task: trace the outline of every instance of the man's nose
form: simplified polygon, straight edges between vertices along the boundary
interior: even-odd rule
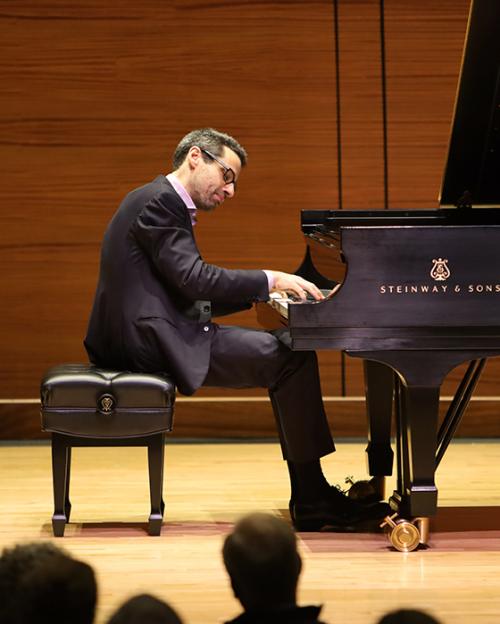
[[[232,182],[228,184],[224,184],[223,190],[225,194],[228,198],[232,198],[234,196],[235,192],[235,187],[233,182]]]

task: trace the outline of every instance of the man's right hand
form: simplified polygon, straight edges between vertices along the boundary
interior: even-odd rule
[[[324,296],[320,290],[312,283],[295,274],[289,274],[277,271],[271,271],[274,282],[274,286],[270,292],[284,292],[293,294],[296,297],[302,300],[306,299],[308,292],[317,301],[324,299]]]

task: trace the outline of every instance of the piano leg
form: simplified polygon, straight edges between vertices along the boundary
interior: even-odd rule
[[[394,371],[389,367],[376,361],[364,360],[366,408],[368,423],[368,445],[366,449],[369,475],[376,477],[383,477],[392,475],[393,459],[393,452],[391,446],[391,428],[394,385]]]
[[[413,350],[405,351],[346,351],[351,356],[380,362],[395,370],[396,439],[397,447],[397,487],[390,499],[391,507],[397,512],[384,520],[383,524],[389,532],[390,541],[396,549],[406,552],[414,550],[418,545],[427,543],[429,535],[429,517],[436,515],[438,494],[434,479],[435,469],[441,454],[437,454],[438,440],[438,421],[440,388],[443,380],[450,370],[464,362],[484,358],[491,354],[485,350],[475,351],[436,350],[430,352]],[[453,407],[453,426],[456,412],[461,415],[479,378],[484,362],[479,361],[472,363],[460,387],[457,408]],[[447,430],[439,433],[440,447],[446,440]]]
[[[396,392],[397,447],[398,477],[397,488],[391,498],[391,506],[402,515],[409,517],[427,517],[435,515],[437,508],[437,490],[434,479],[436,464],[437,432],[440,387],[445,376],[452,368],[465,361],[477,357],[476,352],[467,352],[435,350],[431,352],[413,350],[376,352],[364,351],[347,351],[349,355],[380,363],[390,367],[397,373]]]
[[[439,387],[408,387],[402,381],[398,380],[396,412],[397,428],[397,451],[398,473],[397,488],[391,498],[391,505],[397,509],[400,515],[408,517],[427,517],[435,514],[437,506],[437,490],[434,480],[439,400]]]

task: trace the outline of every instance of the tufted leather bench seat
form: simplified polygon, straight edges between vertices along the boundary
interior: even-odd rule
[[[41,412],[42,430],[52,434],[52,463],[54,498],[53,532],[55,536],[64,536],[65,524],[69,521],[71,509],[69,494],[71,455],[71,447],[94,446],[148,446],[148,458],[151,507],[148,528],[149,535],[159,535],[163,519],[164,503],[162,494],[165,434],[172,429],[175,397],[175,387],[172,379],[166,374],[151,374],[106,370],[95,367],[90,364],[65,364],[50,368],[41,381]]]

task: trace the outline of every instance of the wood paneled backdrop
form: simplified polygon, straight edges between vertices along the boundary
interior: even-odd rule
[[[305,250],[299,229],[300,208],[384,208],[384,177],[379,0],[339,0],[337,4],[338,61],[336,65],[333,0],[153,0],[112,2],[108,0],[1,0],[0,110],[2,166],[0,240],[1,285],[0,438],[40,437],[37,398],[41,372],[55,363],[86,360],[82,344],[96,280],[101,237],[107,223],[125,193],[170,168],[169,158],[179,138],[192,128],[210,125],[235,135],[251,155],[236,197],[212,215],[202,215],[196,234],[206,260],[230,267],[296,269]],[[468,10],[468,0],[385,0],[388,207],[392,208],[435,208],[445,159]],[[175,436],[274,435],[274,423],[264,391],[230,392],[203,390],[195,400],[178,401]],[[337,435],[365,435],[360,362],[327,352],[319,354],[327,409]],[[467,435],[499,435],[500,361],[490,361],[460,432]],[[234,316],[233,322],[255,326],[254,312]],[[458,370],[446,382],[442,394],[450,395],[460,375]],[[341,397],[341,368],[345,379],[345,397]]]

